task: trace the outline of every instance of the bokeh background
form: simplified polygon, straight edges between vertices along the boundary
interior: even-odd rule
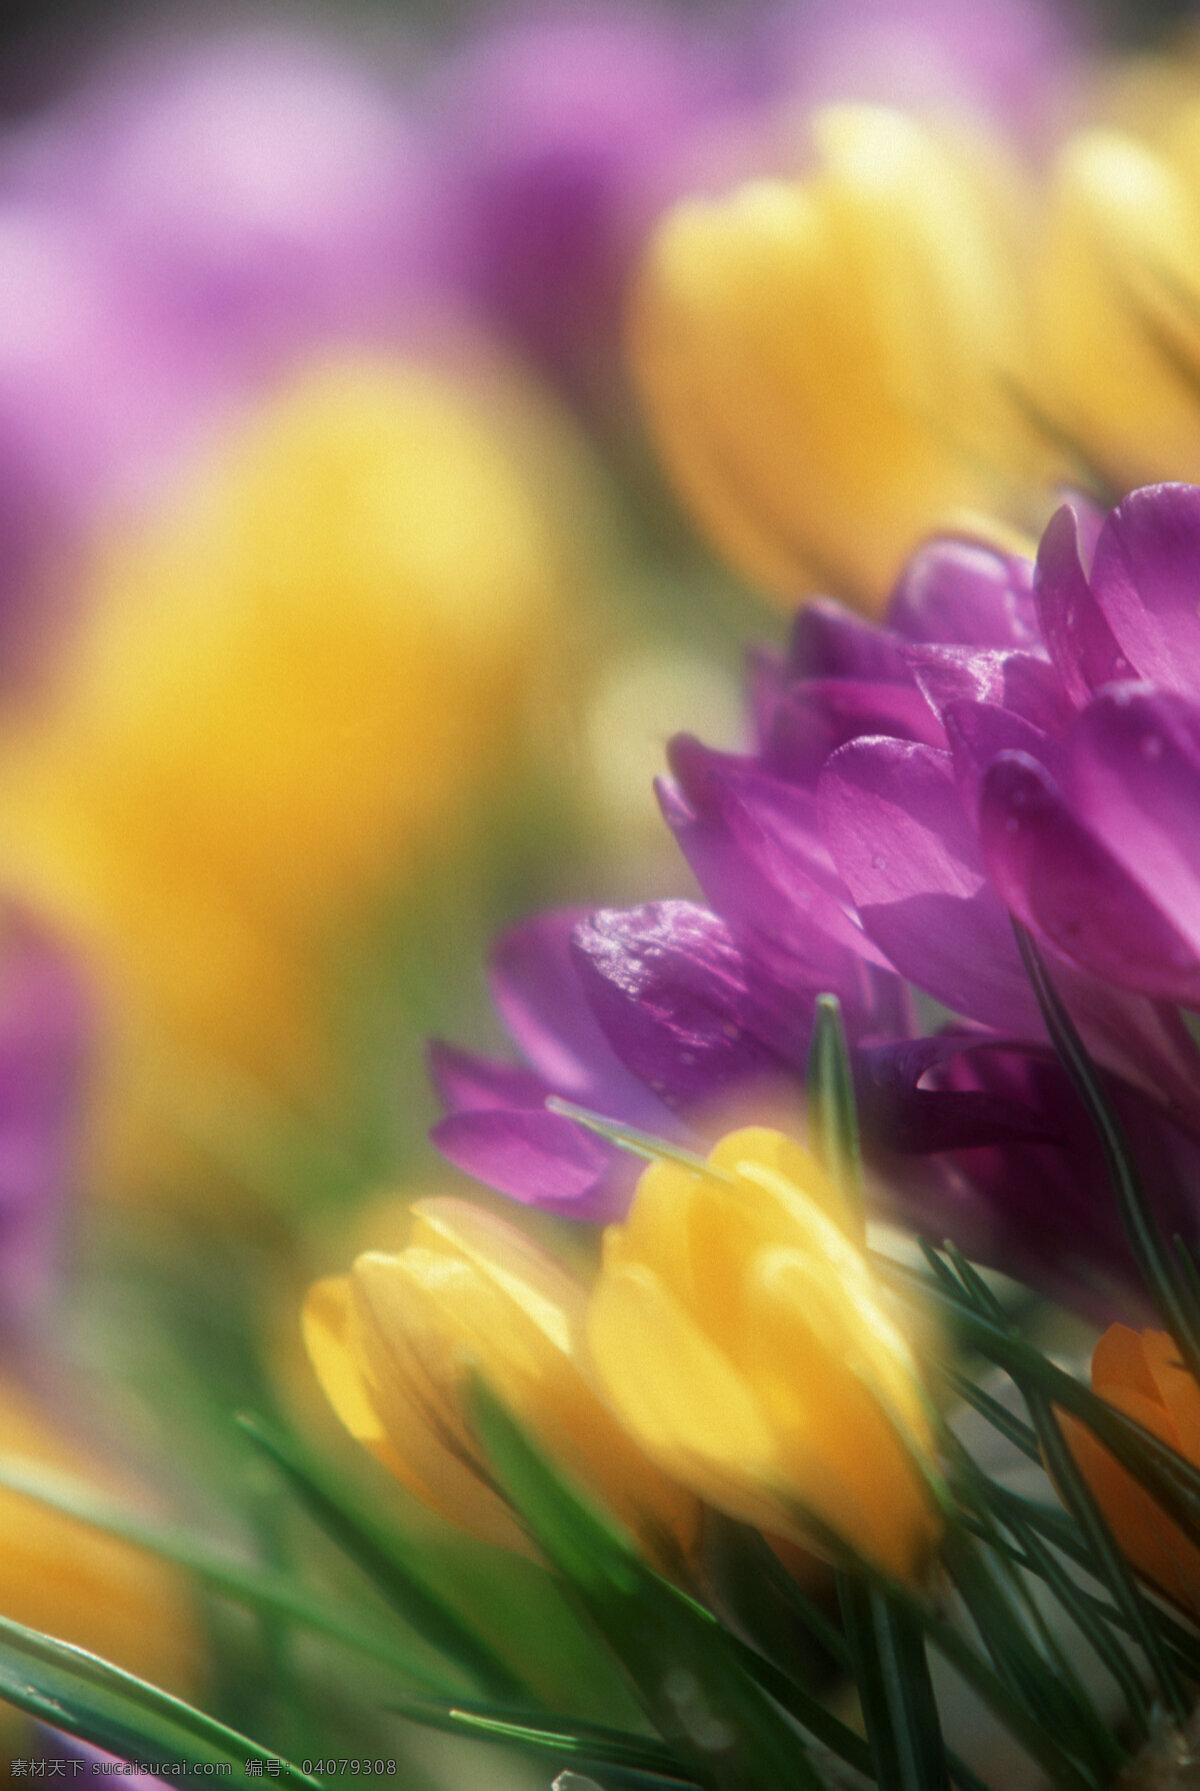
[[[430,1037],[499,1043],[484,976],[490,939],[530,909],[688,893],[650,787],[673,733],[737,745],[746,643],[782,639],[787,611],[692,524],[640,403],[625,332],[633,274],[657,218],[682,194],[794,169],[808,119],[829,101],[892,103],[994,130],[1035,179],[1080,121],[1137,113],[1171,49],[1175,84],[1199,86],[1184,5],[770,3],[688,8],[610,0],[551,5],[45,5],[9,6],[0,39],[0,1036],[0,1456],[36,1456],[267,1560],[303,1547],[229,1423],[240,1406],[282,1413],[346,1457],[301,1357],[296,1310],[310,1279],[402,1238],[411,1199],[468,1185],[427,1143],[438,1110],[423,1063]],[[211,1707],[301,1755],[312,1707],[280,1678],[251,1628],[132,1557],[113,1557],[3,1492],[19,1543],[0,1563],[0,1608],[207,1696]],[[584,1645],[521,1567],[429,1531],[496,1631],[568,1681]],[[406,1732],[412,1783],[451,1781],[461,1756]],[[354,1734],[363,1688],[329,1672],[321,1718]],[[567,1223],[534,1220],[568,1255],[583,1248]]]

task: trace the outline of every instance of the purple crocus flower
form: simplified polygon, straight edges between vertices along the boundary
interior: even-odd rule
[[[1050,1274],[1070,1237],[1097,1276],[1127,1276],[1123,1241],[1095,1217],[1102,1172],[1054,1066],[1012,934],[1010,914],[1029,925],[1142,1150],[1175,1166],[1164,1187],[1194,1185],[1200,1122],[1200,1054],[1178,1010],[1200,1008],[1200,489],[1165,485],[1132,494],[1105,520],[1076,505],[1053,518],[1034,563],[968,540],[936,541],[920,551],[902,575],[882,627],[821,601],[799,613],[787,655],[758,654],[752,670],[753,750],[719,754],[688,738],[674,740],[661,805],[710,905],[681,902],[527,924],[515,961],[505,942],[496,968],[502,1010],[532,1069],[508,1086],[496,1065],[438,1059],[439,1085],[453,1111],[434,1135],[451,1159],[509,1193],[589,1215],[617,1208],[625,1193],[599,1145],[541,1106],[552,1091],[653,1131],[648,1098],[678,1127],[703,1135],[708,1115],[788,1098],[796,1105],[814,995],[828,988],[843,1000],[869,1139],[906,1196],[918,1189],[924,1223],[944,1224],[986,1260]],[[1059,1193],[1037,1230],[1018,1222],[1020,1171]],[[937,1038],[915,1036],[910,993],[915,990],[959,1017]],[[527,1004],[553,954],[556,984],[531,1029]],[[900,1154],[943,1153],[921,1176],[898,1172]],[[574,1181],[562,1179],[557,1153],[574,1152]],[[1169,1223],[1196,1229],[1177,1201]],[[571,1074],[558,1047],[571,1037]]]
[[[575,0],[571,3],[527,7],[472,30],[431,83],[426,98],[430,131],[453,191],[462,283],[486,316],[577,396],[607,412],[619,387],[619,334],[626,286],[638,248],[657,208],[671,196],[670,167],[693,138],[746,96],[744,44],[730,17],[720,39],[665,6],[619,0]]]

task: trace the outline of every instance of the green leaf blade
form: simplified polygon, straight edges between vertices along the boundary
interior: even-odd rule
[[[81,1650],[0,1617],[0,1696],[24,1712],[122,1758],[189,1766],[228,1765],[240,1776],[247,1760],[280,1762],[279,1783],[299,1787],[320,1787],[321,1781],[180,1699]]]

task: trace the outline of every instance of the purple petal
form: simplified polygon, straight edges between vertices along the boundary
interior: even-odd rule
[[[1106,1322],[1120,1309],[1129,1315],[1144,1313],[1145,1300],[1115,1206],[1108,1194],[1103,1154],[1081,1104],[1073,1098],[1063,1070],[1048,1055],[980,1050],[951,1057],[932,1074],[945,1091],[985,1091],[1013,1101],[1040,1116],[1049,1138],[1046,1142],[1007,1141],[993,1147],[962,1149],[943,1162],[945,1215],[938,1211],[950,1235],[984,1262],[1015,1276]],[[1196,1147],[1128,1085],[1110,1077],[1107,1087],[1129,1134],[1166,1231],[1195,1237],[1198,1211],[1179,1192],[1196,1183]],[[914,1212],[910,1196],[905,1217],[927,1226],[930,1218]],[[940,1206],[936,1192],[923,1198]]]
[[[431,1081],[444,1107],[450,1112],[516,1108],[533,1109],[541,1107],[547,1094],[554,1092],[545,1081],[522,1067],[468,1053],[441,1041],[431,1041],[427,1048],[427,1065]]]
[[[1070,809],[1050,774],[1026,753],[1005,753],[986,771],[980,794],[980,835],[992,879],[1011,910],[1064,953],[1098,977],[1151,997],[1195,1003],[1200,999],[1200,959],[1196,940],[1180,933],[1146,889],[1128,873]]]
[[[754,749],[761,753],[770,736],[778,707],[787,688],[787,673],[782,657],[772,649],[758,645],[751,648],[747,656],[747,686]]]
[[[445,275],[448,198],[443,169],[425,134],[407,119],[399,84],[387,75],[387,55],[372,60],[348,55],[333,36],[271,23],[261,13],[250,26],[202,36],[184,31],[108,67],[82,95],[58,140],[42,147],[44,186],[77,211],[137,277],[139,314],[221,365],[274,368],[313,336],[382,322],[421,281]]]
[[[1046,1119],[1027,1103],[1004,1092],[970,1086],[949,1091],[919,1086],[925,1074],[965,1052],[996,1049],[1009,1042],[966,1031],[859,1048],[854,1054],[855,1084],[866,1137],[884,1140],[889,1150],[904,1154],[923,1154],[1013,1140],[1045,1138],[1048,1129]]]
[[[982,544],[955,540],[938,540],[920,548],[909,561],[893,593],[886,617],[891,628],[911,641],[989,647],[1034,647],[1040,641],[1032,595],[1032,570],[1030,563],[1016,556],[1002,554]]]
[[[725,919],[751,928],[779,942],[797,965],[807,965],[822,988],[840,989],[847,950],[890,971],[890,967],[859,926],[847,892],[819,834],[817,805],[814,794],[759,771],[751,761],[711,751],[689,736],[673,739],[668,752],[685,803],[667,799],[663,810],[710,902]]]
[[[547,1111],[502,1111],[493,1109],[451,1114],[436,1125],[429,1136],[437,1149],[460,1170],[522,1203],[584,1220],[608,1220],[622,1212],[632,1180],[624,1171],[631,1160],[619,1150],[564,1117]]]
[[[574,927],[587,916],[587,910],[556,910],[537,915],[509,930],[497,941],[492,954],[490,977],[495,1003],[513,1039],[539,1077],[559,1094],[602,1112],[621,1114],[635,1124],[652,1119],[656,1110],[641,1086],[619,1064],[583,993],[569,945]]]
[[[1092,590],[1120,647],[1138,676],[1185,695],[1200,696],[1200,614],[1196,598],[1200,584],[1200,488],[1176,484],[1153,486],[1132,493],[1112,513],[1100,535],[1092,571]]]
[[[1055,669],[1045,659],[1023,651],[919,645],[908,649],[906,656],[917,685],[940,718],[949,703],[968,702],[992,704],[1012,712],[1043,732],[1054,735],[1066,730],[1074,715]]]
[[[914,683],[901,684],[830,678],[808,680],[791,688],[779,704],[772,733],[763,756],[765,768],[777,776],[812,788],[827,758],[842,744],[865,735],[882,735],[943,746],[944,737],[935,715]]]
[[[1083,492],[1067,489],[1064,494],[1067,506],[1074,515],[1076,526],[1076,543],[1079,560],[1085,574],[1090,578],[1097,546],[1108,512],[1091,497]]]
[[[1107,683],[1130,675],[1130,668],[1090,588],[1084,572],[1080,517],[1074,506],[1064,506],[1053,516],[1040,541],[1035,574],[1034,590],[1044,641],[1070,702],[1081,708],[1092,692]],[[1088,534],[1086,545],[1092,547],[1099,536]]]
[[[793,625],[788,657],[788,671],[792,678],[847,678],[861,682],[910,683],[901,640],[889,630],[868,622],[832,599],[819,598],[800,607]]]
[[[573,944],[583,983],[598,1020],[623,1063],[671,1109],[690,1109],[714,1102],[732,1088],[749,1084],[771,1085],[803,1063],[815,994],[790,986],[740,946],[723,920],[691,902],[665,901],[630,910],[600,911],[578,927]]]
[[[978,846],[958,794],[950,755],[922,745],[875,739],[850,743],[832,758],[820,782],[822,829],[840,871],[857,902],[864,926],[902,975],[955,1011],[1015,1033],[1041,1037],[1040,1018],[1015,949],[1007,912],[988,884]]]
[[[964,701],[949,703],[943,717],[953,758],[956,777],[965,810],[969,816],[977,819],[981,781],[988,767],[1003,751],[1022,751],[1044,765],[1055,775],[1060,775],[1066,755],[1059,743],[1012,711],[989,703]]]
[[[1188,939],[1200,939],[1200,708],[1183,698],[1142,686],[1122,685],[1100,693],[1081,715],[1070,743],[1069,797],[1094,833],[1145,888],[1152,891],[1156,902]]]

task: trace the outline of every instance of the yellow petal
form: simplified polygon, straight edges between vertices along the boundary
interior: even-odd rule
[[[472,1364],[461,1336],[442,1331],[436,1309],[424,1295],[418,1278],[407,1276],[400,1265],[403,1259],[367,1256],[357,1260],[350,1282],[349,1340],[392,1453],[389,1464],[399,1480],[441,1515],[485,1541],[522,1553],[534,1552],[519,1525],[492,1485],[477,1455],[456,1397]]]
[[[777,1524],[781,1510],[771,1491],[776,1478],[776,1444],[751,1391],[690,1319],[662,1282],[645,1268],[632,1267],[605,1273],[598,1282],[588,1314],[588,1341],[602,1385],[616,1412],[654,1462],[703,1497],[751,1522]]]
[[[956,511],[1011,509],[1047,470],[1047,454],[1008,387],[1027,375],[1028,344],[999,188],[973,144],[947,146],[899,114],[878,107],[839,107],[817,116],[812,129],[821,162],[807,182],[758,181],[723,201],[681,205],[661,225],[634,292],[631,349],[652,428],[683,494],[719,546],[748,577],[789,602],[816,583],[869,605],[880,605],[908,552]]]
[[[1115,133],[1092,132],[1075,139],[1061,160],[1052,206],[1039,318],[1042,363],[1037,390],[1055,421],[1077,438],[1117,489],[1163,478],[1200,479],[1200,436],[1196,430],[1195,369],[1200,363],[1200,327],[1196,322],[1195,295],[1200,289],[1200,211],[1197,186],[1188,184],[1164,156]]]
[[[376,1408],[364,1375],[360,1355],[352,1347],[353,1320],[349,1280],[345,1276],[328,1278],[315,1284],[307,1295],[301,1315],[306,1348],[321,1387],[341,1422],[353,1437],[367,1447],[380,1463],[418,1498],[431,1503],[431,1492],[393,1443]]]
[[[579,1283],[514,1225],[467,1201],[443,1198],[418,1202],[412,1208],[414,1223],[411,1242],[416,1248],[431,1242],[442,1252],[459,1256],[480,1276],[493,1284],[543,1333],[557,1353],[570,1354],[582,1324],[585,1296]]]

